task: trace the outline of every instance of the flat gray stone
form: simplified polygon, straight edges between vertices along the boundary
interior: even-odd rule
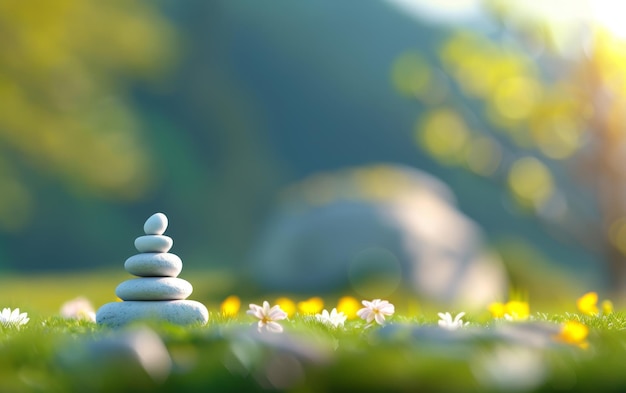
[[[182,270],[182,261],[177,255],[170,253],[141,253],[130,257],[125,261],[124,268],[131,274],[143,277],[177,277]]]
[[[202,324],[207,324],[209,317],[208,309],[202,304],[196,301],[190,300],[173,300],[169,301],[128,301],[108,303],[99,308],[96,314],[96,323],[106,325],[113,327],[125,325],[132,322],[149,320],[164,321],[179,325]]]
[[[173,244],[173,241],[170,237],[162,235],[144,235],[136,238],[134,244],[137,250],[142,253],[146,253],[150,252],[155,253],[167,253],[171,248]]]
[[[144,225],[144,233],[148,235],[160,235],[164,233],[168,225],[168,220],[164,213],[155,213],[147,219]]]
[[[183,300],[190,296],[193,290],[192,285],[187,281],[183,279],[171,277],[144,277],[127,280],[118,285],[115,292],[118,297],[126,301],[129,300]]]

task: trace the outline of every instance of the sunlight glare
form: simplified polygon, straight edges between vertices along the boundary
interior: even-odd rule
[[[416,17],[424,17],[432,21],[446,23],[458,23],[462,21],[466,21],[472,19],[480,14],[480,0],[441,0],[437,1],[423,0],[387,0],[390,4],[407,13]]]
[[[589,2],[591,9],[594,22],[604,27],[617,37],[621,39],[626,39],[626,23],[624,23],[624,16],[626,12],[626,2],[619,0],[595,0]]]

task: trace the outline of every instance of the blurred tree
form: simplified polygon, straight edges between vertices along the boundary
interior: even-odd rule
[[[52,2],[37,0],[27,2],[15,1],[0,2],[0,138],[0,231],[16,231],[28,224],[37,204],[36,197],[29,187],[27,179],[34,173],[43,173],[51,178],[64,183],[71,192],[115,199],[130,200],[137,198],[150,186],[153,179],[148,169],[152,159],[142,140],[146,138],[142,132],[127,94],[130,82],[139,80],[155,82],[160,74],[173,64],[175,32],[150,1],[128,1],[66,0]]]
[[[556,235],[584,245],[603,257],[613,289],[626,294],[626,168],[621,160],[626,150],[626,118],[624,109],[626,102],[626,43],[598,25],[578,26],[564,39],[548,20],[527,15],[512,7],[512,1],[484,1],[495,28],[486,32],[457,30],[439,47],[437,64],[430,62],[421,53],[407,52],[398,58],[392,70],[392,79],[397,91],[421,101],[428,112],[417,121],[415,132],[417,144],[442,165],[463,167],[474,173],[505,184],[519,207],[524,211],[535,215],[553,229]],[[565,40],[578,45],[564,45]]]

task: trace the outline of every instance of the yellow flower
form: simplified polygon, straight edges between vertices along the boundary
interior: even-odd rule
[[[357,311],[362,307],[360,302],[352,296],[344,296],[339,299],[337,307],[338,312],[342,312],[346,315],[348,319],[353,319],[357,318]]]
[[[286,313],[288,317],[290,317],[295,313],[296,307],[295,303],[289,298],[285,297],[281,297],[277,299],[276,300],[275,304],[279,305],[282,310]]]
[[[305,314],[315,314],[321,312],[323,308],[324,304],[323,300],[319,297],[313,297],[303,301],[298,302],[297,306],[300,313]]]
[[[576,304],[578,308],[583,314],[593,316],[598,314],[599,312],[597,305],[598,299],[598,294],[595,292],[588,292],[578,299]]]
[[[506,312],[506,305],[500,302],[494,302],[488,306],[488,309],[494,318],[503,318]]]
[[[609,300],[603,300],[601,304],[602,313],[606,315],[607,314],[611,314],[613,311],[613,303]]]
[[[565,343],[577,345],[582,348],[588,348],[588,343],[586,340],[589,330],[587,326],[579,322],[575,321],[567,321],[563,326],[559,334],[554,337],[557,341],[560,341]]]
[[[529,306],[527,302],[519,301],[510,301],[505,305],[506,307],[505,317],[510,316],[506,319],[519,320],[527,320],[530,314],[529,310]]]
[[[234,295],[229,296],[222,302],[220,307],[222,315],[227,316],[236,316],[240,308],[241,303],[240,298]]]
[[[488,309],[491,313],[494,318],[504,318],[508,320],[527,320],[530,314],[528,303],[522,301],[512,300],[504,304],[499,302],[495,302],[489,305]]]

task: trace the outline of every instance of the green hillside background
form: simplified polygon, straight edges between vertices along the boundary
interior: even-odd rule
[[[0,112],[0,210],[0,276],[9,281],[18,276],[83,274],[97,282],[100,271],[112,290],[125,275],[122,262],[135,253],[133,239],[142,234],[143,221],[153,213],[164,212],[170,219],[167,234],[175,240],[172,251],[182,258],[185,272],[204,272],[195,279],[188,275],[200,297],[218,299],[238,289],[237,280],[285,187],[317,173],[376,163],[397,163],[424,170],[445,182],[454,192],[460,210],[480,225],[490,246],[499,251],[522,287],[538,287],[560,276],[575,276],[581,292],[606,289],[608,273],[602,252],[592,250],[545,225],[538,217],[517,206],[506,185],[437,161],[415,143],[415,124],[428,110],[424,104],[400,94],[392,83],[392,67],[400,55],[411,50],[435,63],[438,49],[457,31],[474,27],[441,25],[428,20],[418,20],[383,1],[273,1],[184,1],[69,3],[50,13],[41,5],[9,5],[0,22],[9,33],[0,43],[6,53],[0,57],[0,90],[4,108]],[[559,162],[548,161],[564,194],[580,195],[581,206],[592,216],[597,215],[595,196],[575,181]],[[471,109],[481,105],[452,89]],[[86,295],[93,283],[86,284],[68,292]],[[33,281],[32,291],[54,291]],[[213,277],[229,277],[220,286],[206,278]],[[94,303],[109,301],[94,294]],[[496,129],[483,129],[487,133],[499,135]],[[8,50],[19,54],[9,59]],[[14,306],[18,299],[5,299]]]

